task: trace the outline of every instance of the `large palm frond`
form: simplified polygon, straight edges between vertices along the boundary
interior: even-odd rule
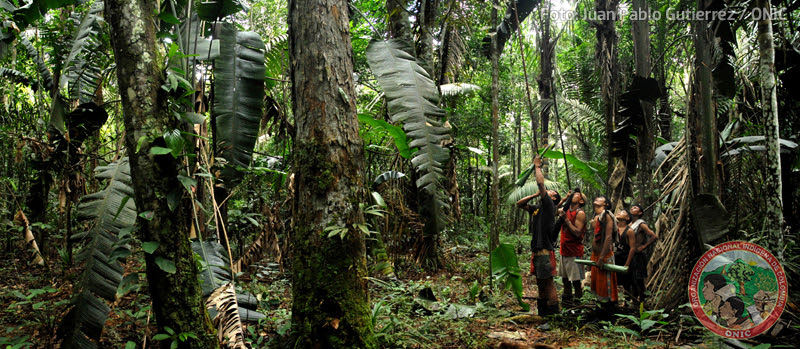
[[[275,86],[275,79],[281,79],[288,65],[288,59],[289,55],[288,50],[288,34],[283,34],[270,39],[266,44],[265,55],[266,76],[271,78],[266,80],[267,88],[270,89]]]
[[[265,46],[259,35],[253,32],[239,32],[230,24],[225,24],[222,29],[220,37],[220,56],[215,61],[215,90],[213,115],[216,121],[215,136],[218,146],[217,153],[227,160],[228,165],[222,170],[223,180],[227,182],[234,182],[241,176],[236,167],[249,167],[258,133],[264,95],[264,80],[265,76],[264,57]]]
[[[433,198],[433,206],[432,215],[441,228],[444,224],[444,215],[442,208],[447,207],[441,183],[443,176],[443,168],[450,158],[449,150],[441,145],[442,140],[449,139],[450,128],[445,127],[440,119],[446,114],[439,106],[440,96],[435,84],[427,72],[412,55],[413,49],[410,44],[398,39],[387,40],[372,40],[367,48],[368,62],[386,96],[388,112],[395,123],[402,123],[407,135],[412,139],[409,146],[418,149],[411,162],[421,174],[416,183],[417,187],[427,191]]]
[[[110,258],[114,249],[127,249],[125,242],[117,240],[120,233],[133,227],[137,216],[134,201],[130,199],[133,195],[129,163],[127,157],[118,161],[96,169],[96,178],[107,179],[107,185],[103,190],[83,197],[78,205],[77,212],[79,220],[89,221],[91,226],[88,230],[75,234],[70,238],[85,243],[76,259],[85,263],[82,273],[75,285],[69,313],[64,318],[59,329],[60,337],[64,338],[62,348],[95,348],[110,309],[106,302],[111,302],[115,300],[117,289],[123,277],[123,267],[116,258]]]
[[[233,280],[229,260],[223,246],[219,243],[214,241],[210,241],[192,240],[192,250],[201,257],[202,261],[203,267],[199,274],[202,290],[203,297],[207,299],[211,296],[213,292]],[[257,305],[257,300],[251,294],[237,291],[236,295],[239,308],[239,315],[243,321],[248,321],[255,322],[266,317],[266,315],[256,311]],[[218,314],[215,313],[209,314],[212,319]]]
[[[98,65],[96,54],[100,45],[99,35],[102,29],[102,19],[101,14],[104,8],[104,2],[95,2],[86,13],[73,12],[69,19],[75,24],[74,32],[69,53],[63,65],[64,77],[59,83],[62,90],[66,85],[70,99],[78,99],[83,103],[90,101],[94,96],[103,68]]]

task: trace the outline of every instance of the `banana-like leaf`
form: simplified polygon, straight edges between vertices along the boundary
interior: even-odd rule
[[[180,25],[181,37],[182,42],[180,44],[182,52],[187,55],[194,55],[194,59],[200,61],[205,61],[217,59],[220,53],[219,40],[216,38],[206,38],[201,31],[203,27],[197,15],[193,14],[190,21],[186,21]]]
[[[383,120],[374,119],[370,114],[360,113],[358,115],[359,122],[361,122],[371,126],[377,129],[385,130],[394,140],[394,142],[400,154],[404,158],[409,159],[411,156],[417,149],[410,149],[407,136],[401,127],[390,124]]]
[[[583,181],[591,185],[596,189],[602,191],[604,188],[603,179],[604,177],[601,172],[605,167],[594,164],[590,162],[584,162],[571,154],[564,155],[562,152],[554,150],[548,150],[544,152],[544,156],[552,159],[563,160],[565,157],[567,162],[571,165],[572,170],[580,176]]]
[[[2,8],[13,13],[14,21],[24,30],[29,25],[40,19],[50,10],[70,5],[74,5],[83,3],[87,0],[58,0],[36,1],[14,1],[13,3],[19,3],[23,5],[17,7],[13,5],[11,1],[4,0]]]
[[[512,191],[508,195],[505,202],[509,205],[514,205],[516,202],[525,197],[537,193],[538,191],[538,184],[534,181],[527,181],[523,186],[519,187],[513,187]],[[558,191],[560,192],[563,189],[560,183],[552,181],[545,179],[545,184],[546,188]]]
[[[106,302],[113,302],[116,296],[116,292],[123,278],[123,267],[116,258],[110,258],[114,248],[129,248],[124,241],[119,241],[118,236],[126,230],[130,230],[135,223],[137,215],[134,201],[130,199],[133,195],[129,164],[127,157],[118,161],[96,169],[96,178],[108,180],[105,188],[97,193],[85,195],[81,200],[77,209],[78,219],[91,222],[89,230],[73,235],[71,239],[81,241],[84,245],[76,259],[85,263],[82,274],[75,284],[74,296],[71,302],[72,307],[62,321],[59,330],[59,337],[64,338],[62,348],[95,348],[110,309]]]
[[[206,307],[207,309],[216,311],[216,316],[213,317],[213,323],[216,327],[219,341],[227,347],[238,349],[251,347],[244,341],[244,332],[238,310],[237,297],[233,283],[226,283],[215,290],[210,294],[206,301]]]
[[[197,9],[198,16],[203,20],[208,22],[212,22],[224,17],[234,14],[246,9],[240,1],[236,0],[210,0],[208,1],[204,1],[198,4]]]
[[[388,112],[395,123],[402,123],[407,135],[411,138],[410,147],[419,149],[414,155],[412,163],[420,174],[416,183],[417,187],[428,192],[432,199],[430,211],[438,226],[437,230],[443,228],[445,222],[443,208],[447,207],[446,196],[442,187],[443,169],[450,157],[449,150],[441,145],[442,141],[449,139],[450,128],[446,127],[440,119],[446,114],[439,106],[440,96],[437,87],[422,65],[409,53],[414,51],[410,44],[398,39],[385,40],[372,40],[366,49],[368,62],[386,96]]]
[[[90,10],[83,14],[74,13],[73,15],[76,26],[73,39],[72,37],[70,53],[64,63],[64,68],[68,71],[73,68],[72,66],[76,59],[86,51],[94,48],[98,46],[98,42],[96,38],[101,28],[101,24],[103,20],[100,16],[104,8],[104,2],[95,2],[92,6]]]
[[[522,300],[523,292],[523,288],[521,275],[521,271],[513,245],[503,243],[499,245],[495,250],[491,252],[492,272],[493,277],[503,285],[504,290],[511,289],[517,299],[519,304],[526,312],[530,310],[530,306]]]
[[[449,97],[453,96],[462,95],[475,91],[480,90],[480,86],[472,84],[466,83],[454,83],[450,84],[444,84],[439,86],[442,96]]]
[[[210,241],[192,240],[192,250],[202,258],[203,268],[199,274],[204,298],[208,299],[215,290],[232,281],[232,277],[229,260],[222,245],[214,241]],[[237,295],[239,306],[239,315],[243,321],[255,322],[266,317],[267,316],[254,310],[257,306],[257,302],[254,297],[250,294],[239,292]],[[210,314],[213,319],[216,314]]]
[[[264,96],[264,79],[265,75],[264,58],[264,44],[259,35],[253,32],[239,32],[230,24],[225,24],[222,29],[220,37],[220,57],[215,60],[215,92],[213,113],[216,121],[216,138],[219,154],[228,161],[222,173],[223,179],[226,183],[232,183],[239,179],[241,174],[235,167],[249,167],[258,134]]]

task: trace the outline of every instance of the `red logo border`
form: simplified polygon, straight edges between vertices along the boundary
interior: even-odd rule
[[[786,305],[788,293],[788,288],[785,271],[782,266],[772,254],[761,246],[746,241],[731,241],[716,246],[702,255],[695,265],[689,280],[688,291],[690,303],[694,314],[704,326],[714,333],[727,338],[750,338],[763,333],[773,326],[780,317]],[[707,316],[700,303],[699,290],[700,278],[706,265],[715,257],[725,252],[734,250],[742,250],[753,253],[763,259],[771,267],[777,278],[778,297],[775,307],[767,318],[759,324],[746,330],[734,330],[722,327]]]

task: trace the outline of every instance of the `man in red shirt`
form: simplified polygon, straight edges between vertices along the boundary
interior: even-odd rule
[[[576,192],[568,194],[568,199],[571,202],[567,211],[562,208],[558,211],[559,216],[564,219],[564,224],[562,225],[560,237],[560,249],[561,261],[559,270],[561,275],[564,288],[564,292],[562,296],[562,302],[567,303],[571,302],[573,298],[573,288],[575,298],[580,299],[583,293],[581,282],[584,275],[582,267],[575,262],[575,258],[582,258],[584,253],[583,239],[586,228],[586,215],[582,208],[586,202],[586,196],[576,189]]]

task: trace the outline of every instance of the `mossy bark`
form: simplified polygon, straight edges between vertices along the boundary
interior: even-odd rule
[[[347,2],[343,0],[298,0],[290,2],[289,19],[292,97],[296,127],[294,148],[295,192],[293,203],[293,285],[292,330],[297,348],[373,348],[377,346],[370,320],[366,275],[365,243],[362,232],[352,225],[365,221],[358,204],[365,201],[363,183],[364,153],[358,130]],[[348,228],[343,236],[328,237],[325,227]]]
[[[760,81],[763,107],[762,111],[766,140],[766,159],[764,189],[764,195],[767,199],[765,227],[766,244],[780,261],[784,261],[783,212],[783,186],[781,174],[782,170],[780,155],[779,137],[780,133],[776,83],[775,52],[772,28],[772,22],[769,16],[764,16],[758,21],[759,65]],[[771,13],[772,7],[770,0],[758,0],[757,5],[763,14]]]
[[[162,53],[156,47],[155,26],[156,1],[142,0],[109,0],[106,4],[108,21],[111,27],[111,37],[117,65],[118,84],[122,102],[125,127],[125,138],[130,160],[135,199],[139,212],[150,219],[139,218],[139,236],[142,242],[158,241],[159,247],[151,254],[145,254],[146,270],[153,308],[160,333],[168,333],[163,329],[168,326],[176,333],[194,333],[199,339],[179,343],[179,348],[216,348],[218,345],[205,309],[197,276],[197,268],[189,242],[189,227],[186,219],[191,213],[189,208],[179,204],[170,209],[166,199],[173,190],[180,198],[183,189],[177,178],[180,163],[169,154],[154,156],[149,150],[154,146],[166,146],[163,137],[165,131],[179,128],[179,121],[171,116],[167,109],[167,96],[161,87],[165,78]],[[175,272],[167,273],[155,263],[157,259],[161,262],[170,261],[175,264]],[[161,343],[163,348],[169,348],[172,341],[166,340]]]

